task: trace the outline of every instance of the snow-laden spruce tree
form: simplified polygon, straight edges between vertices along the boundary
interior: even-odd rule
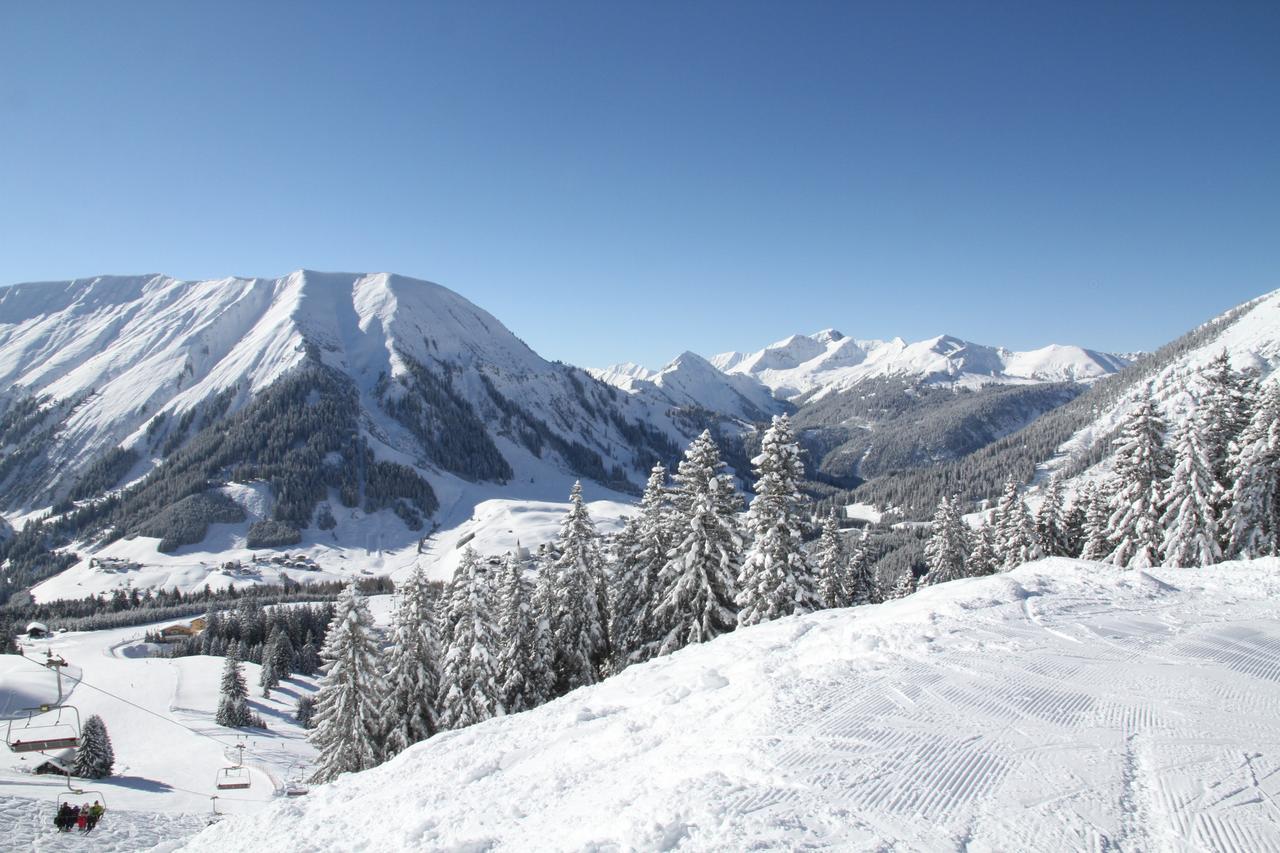
[[[282,629],[282,625],[276,624],[272,628],[263,652],[259,683],[262,688],[264,697],[269,697],[272,689],[278,686],[280,681],[292,675],[295,665],[295,655],[287,630]]]
[[[1108,499],[1094,482],[1086,482],[1081,488],[1077,497],[1077,503],[1081,505],[1085,514],[1079,557],[1086,560],[1103,561],[1111,551],[1112,547],[1109,528],[1110,512]]]
[[[502,559],[498,581],[498,613],[500,629],[501,648],[498,659],[503,705],[508,714],[535,708],[549,699],[554,688],[553,663],[546,631],[548,626],[534,606],[532,583],[526,578],[523,566],[514,554],[508,553]]]
[[[1201,375],[1203,390],[1197,413],[1201,415],[1203,428],[1202,445],[1216,483],[1227,483],[1231,474],[1231,447],[1248,425],[1250,421],[1256,396],[1256,384],[1250,376],[1232,368],[1225,348],[1204,370]]]
[[[352,581],[340,594],[320,655],[325,664],[319,686],[314,728],[308,738],[319,751],[312,783],[325,783],[343,773],[361,771],[377,765],[382,759],[385,727],[381,712],[385,702],[386,689],[378,639],[367,601]]]
[[[598,534],[582,497],[581,483],[575,483],[570,496],[570,507],[564,518],[554,550],[558,557],[542,571],[550,571],[550,577],[545,579],[547,594],[545,602],[551,634],[557,695],[598,681],[607,657],[607,613],[600,606],[604,590],[603,562]]]
[[[833,506],[824,520],[821,534],[814,548],[813,563],[816,568],[818,590],[824,605],[829,608],[839,608],[852,606],[852,599],[848,574],[850,561],[843,539],[840,534],[839,516]]]
[[[925,560],[929,570],[917,581],[921,586],[943,583],[967,576],[965,563],[971,549],[970,532],[962,516],[958,497],[944,497],[940,501],[932,522],[931,535],[925,547]]]
[[[444,656],[440,687],[439,723],[442,729],[458,729],[504,714],[501,677],[498,666],[500,643],[493,585],[473,550],[468,545],[462,553],[449,588],[446,605],[453,634]]]
[[[888,589],[884,596],[885,600],[894,600],[904,598],[912,594],[917,591],[917,579],[912,571],[908,569],[899,576]]]
[[[1064,497],[1059,479],[1054,477],[1050,482],[1045,492],[1044,498],[1036,515],[1036,526],[1038,549],[1041,556],[1069,556],[1071,552]]]
[[[1234,445],[1230,461],[1229,488],[1223,520],[1223,538],[1226,542],[1225,553],[1232,558],[1246,559],[1280,554],[1280,384],[1272,382],[1262,391],[1254,414]]]
[[[82,727],[79,744],[76,750],[71,768],[72,775],[82,778],[99,779],[111,776],[115,759],[112,744],[104,722],[99,715],[94,714],[87,719]]]
[[[998,556],[1000,570],[1008,570],[1041,557],[1033,518],[1020,494],[1018,481],[1011,478],[1006,482],[993,517],[996,552]]]
[[[1164,423],[1152,399],[1148,396],[1130,412],[1120,430],[1114,462],[1114,491],[1109,525],[1112,548],[1105,561],[1120,567],[1146,568],[1160,564],[1163,533],[1160,520],[1163,502],[1162,488],[1169,475],[1171,467],[1169,456],[1164,444]]]
[[[823,606],[815,584],[814,570],[802,545],[808,499],[798,490],[803,478],[803,466],[788,415],[775,416],[762,439],[761,451],[752,461],[756,474],[755,491],[747,516],[746,527],[751,537],[751,544],[744,558],[738,581],[738,625],[748,626],[790,615],[813,612]]]
[[[400,598],[392,622],[391,644],[387,652],[386,696],[382,713],[385,724],[384,754],[388,758],[433,735],[438,729],[435,710],[439,681],[439,649],[434,610],[435,603],[421,566],[416,565],[400,589]]]
[[[880,599],[878,592],[875,573],[871,562],[869,534],[865,529],[850,551],[847,564],[846,579],[850,607],[873,603],[877,603]]]
[[[672,513],[666,481],[668,473],[663,465],[654,465],[641,500],[639,513],[629,519],[618,539],[617,557],[610,580],[609,642],[612,654],[611,671],[618,672],[630,664],[648,659],[656,654],[663,638],[655,622],[654,609],[658,592],[659,575],[671,546]]]
[[[736,580],[742,557],[742,541],[736,517],[741,503],[730,476],[720,473],[725,466],[708,429],[688,446],[675,476],[673,543],[659,577],[660,596],[655,615],[663,637],[658,653],[666,654],[693,643],[701,643],[734,629],[737,625]]]
[[[229,651],[224,663],[220,689],[220,698],[215,717],[216,722],[220,725],[230,727],[240,727],[252,725],[252,715],[247,704],[248,690],[240,662],[234,651]]]
[[[1203,443],[1204,425],[1198,416],[1188,418],[1179,431],[1175,445],[1175,463],[1164,491],[1165,501],[1161,522],[1164,532],[1162,547],[1165,565],[1177,567],[1193,567],[1213,565],[1222,559],[1218,541],[1219,529],[1216,509],[1221,499],[1221,486],[1214,480],[1211,464]]]
[[[998,570],[999,560],[996,550],[994,531],[994,525],[984,522],[971,536],[971,548],[965,562],[965,572],[968,577],[980,577],[993,574]]]

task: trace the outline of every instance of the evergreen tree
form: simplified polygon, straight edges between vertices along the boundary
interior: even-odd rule
[[[1066,550],[1064,556],[1078,556],[1082,550],[1085,539],[1085,535],[1087,516],[1087,504],[1081,500],[1081,493],[1078,493],[1063,516],[1063,543]]]
[[[899,576],[885,594],[885,600],[894,600],[903,598],[914,593],[917,589],[917,580],[913,572],[909,569]]]
[[[819,592],[826,607],[839,608],[850,606],[852,602],[848,575],[849,559],[840,533],[839,520],[836,509],[832,506],[824,522],[821,535],[816,545],[813,561],[816,567]]]
[[[434,603],[421,567],[417,565],[401,587],[400,599],[393,619],[391,645],[387,654],[386,698],[382,714],[386,725],[385,752],[388,758],[433,735],[437,729],[435,706],[439,683],[439,652],[435,629]]]
[[[111,741],[103,720],[99,715],[94,714],[87,719],[82,728],[79,743],[76,750],[71,768],[71,774],[81,778],[98,779],[111,777],[114,764],[114,753]]]
[[[919,585],[929,585],[951,581],[966,576],[965,562],[971,547],[969,530],[961,515],[958,495],[954,498],[942,497],[933,520],[931,536],[925,548],[925,557],[928,570],[919,580]]]
[[[617,557],[611,579],[609,633],[613,672],[620,671],[631,663],[646,660],[656,653],[662,639],[655,623],[654,608],[658,591],[659,576],[671,544],[672,513],[666,484],[667,472],[663,465],[654,465],[640,503],[640,512],[629,519],[618,541]]]
[[[1036,517],[1036,528],[1039,553],[1043,556],[1069,556],[1071,552],[1062,490],[1059,480],[1055,477],[1050,482]]]
[[[496,629],[493,586],[469,545],[464,550],[451,582],[448,598],[448,618],[452,628],[449,645],[445,653],[441,678],[440,726],[445,729],[458,729],[504,714],[501,678],[498,667],[498,656],[501,640]]]
[[[273,628],[272,632],[264,649],[260,669],[259,684],[262,688],[264,697],[269,697],[272,689],[278,686],[281,676],[276,667],[277,663],[275,657],[275,646],[280,636],[280,632]]]
[[[346,772],[356,772],[376,766],[383,758],[383,725],[381,715],[386,689],[374,625],[366,600],[353,581],[339,596],[320,656],[325,662],[317,696],[315,725],[308,738],[319,751],[312,783],[325,783]]]
[[[764,435],[760,454],[752,460],[756,472],[755,493],[748,512],[746,526],[752,537],[752,543],[743,562],[736,601],[739,605],[738,624],[746,626],[790,615],[812,612],[823,606],[815,585],[814,572],[803,547],[805,498],[798,490],[804,474],[799,448],[794,438],[788,415],[774,416],[771,426]]]
[[[497,667],[502,679],[501,689],[504,708],[509,714],[531,709],[547,701],[554,684],[548,652],[549,646],[543,633],[545,625],[534,605],[531,586],[518,559],[510,552],[503,559],[500,571],[498,598],[501,644]]]
[[[856,606],[878,602],[882,600],[877,588],[876,579],[868,551],[868,533],[864,531],[850,553],[846,573],[848,598],[850,606]]]
[[[1008,570],[1039,558],[1040,552],[1035,529],[1035,522],[1019,492],[1018,481],[1009,479],[999,500],[993,519],[996,552],[998,556],[1000,570]]]
[[[1138,404],[1126,419],[1121,429],[1114,464],[1116,486],[1109,524],[1113,549],[1105,561],[1121,567],[1144,568],[1159,565],[1163,538],[1160,516],[1163,503],[1162,487],[1169,475],[1171,466],[1163,441],[1164,424],[1149,396]]]
[[[239,659],[233,650],[226,656],[221,682],[219,704],[214,718],[219,725],[230,727],[242,727],[252,725],[252,715],[247,704],[247,687]]]
[[[1243,373],[1232,369],[1228,355],[1225,349],[1203,371],[1204,392],[1200,402],[1198,414],[1202,415],[1203,433],[1201,439],[1204,453],[1209,462],[1211,474],[1217,483],[1227,483],[1231,474],[1231,445],[1248,426],[1252,412],[1255,389],[1252,380]]]
[[[1109,528],[1110,512],[1107,498],[1094,483],[1088,482],[1081,488],[1077,503],[1082,505],[1085,515],[1083,538],[1079,553],[1081,559],[1096,561],[1103,561],[1111,551],[1110,533]]]
[[[1233,558],[1246,559],[1280,554],[1280,384],[1273,382],[1265,390],[1249,423],[1233,446],[1228,481],[1231,485],[1223,521],[1223,538],[1227,543],[1225,553]]]
[[[606,611],[601,609],[603,574],[603,564],[598,535],[582,498],[580,483],[575,483],[570,496],[570,508],[565,517],[555,547],[558,557],[550,566],[548,605],[557,695],[598,681],[607,656]]]
[[[999,563],[994,540],[993,525],[984,523],[971,536],[972,547],[965,563],[966,576],[979,577],[994,574],[997,570]]]
[[[662,636],[659,653],[666,654],[692,643],[704,642],[734,629],[737,623],[735,579],[741,562],[742,544],[735,516],[741,504],[730,477],[719,472],[725,466],[708,429],[689,445],[676,475],[677,487],[673,497],[676,514],[672,546],[660,575],[660,598],[655,613]]]
[[[1178,567],[1206,566],[1221,561],[1221,552],[1218,542],[1218,524],[1215,507],[1219,504],[1221,487],[1213,478],[1211,464],[1203,443],[1204,428],[1198,417],[1190,417],[1179,432],[1176,444],[1176,460],[1165,491],[1164,512],[1161,521],[1164,532],[1162,548],[1166,565]]]

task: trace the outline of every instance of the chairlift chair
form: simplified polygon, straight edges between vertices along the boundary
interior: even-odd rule
[[[251,781],[248,768],[241,766],[224,767],[219,771],[216,781],[216,788],[220,790],[230,790],[247,789],[251,787]]]
[[[24,725],[15,728],[13,718],[8,721],[5,740],[8,747],[15,753],[43,752],[74,748],[79,745],[81,728],[79,710],[73,705],[44,705],[36,709],[29,709],[28,716]],[[53,722],[35,723],[36,715],[49,713],[57,711]],[[68,711],[74,713],[75,723],[63,721],[63,711]]]
[[[284,792],[287,797],[296,797],[305,795],[309,793],[309,787],[298,781],[290,781],[285,784]]]
[[[66,776],[67,784],[67,790],[59,793],[55,800],[55,815],[60,812],[64,804],[71,806],[82,806],[89,802],[97,802],[103,809],[103,818],[108,810],[108,803],[104,793],[98,790],[74,788],[71,784],[71,776]]]

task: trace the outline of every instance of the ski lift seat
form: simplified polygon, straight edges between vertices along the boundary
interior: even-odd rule
[[[79,739],[73,732],[63,732],[59,733],[48,733],[43,736],[36,735],[30,736],[26,739],[13,740],[10,744],[11,751],[18,753],[54,751],[78,747]]]
[[[247,768],[242,766],[222,768],[219,772],[216,784],[218,790],[229,790],[246,789],[251,787],[251,782]]]

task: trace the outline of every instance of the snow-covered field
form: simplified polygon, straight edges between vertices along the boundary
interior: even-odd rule
[[[218,792],[215,785],[219,769],[235,762],[238,731],[218,726],[214,720],[223,659],[202,656],[173,659],[145,658],[144,633],[154,625],[106,631],[61,634],[49,640],[23,643],[25,656],[0,655],[0,721],[16,717],[12,737],[20,740],[24,718],[19,709],[56,698],[55,676],[42,666],[46,649],[67,659],[64,683],[83,720],[98,713],[106,723],[116,755],[115,775],[105,780],[75,780],[76,787],[88,791],[73,802],[104,797],[110,810],[95,834],[93,849],[142,850],[177,832],[188,834],[206,823],[182,815],[208,816],[215,806],[211,796],[219,793],[216,810],[229,815],[258,811],[283,794],[284,783],[302,774],[315,753],[292,716],[298,696],[315,689],[312,680],[296,676],[282,683],[269,700],[259,696],[257,665],[243,664],[252,707],[265,718],[270,730],[245,737],[245,765],[249,767],[251,789]],[[0,839],[0,849],[63,849],[50,823],[57,794],[68,791],[65,776],[30,774],[47,757],[40,753],[15,754],[6,749],[0,759],[0,825],[15,827],[16,836]],[[51,715],[37,715],[34,724],[52,723]]]
[[[1001,575],[940,585],[898,602],[782,620],[742,631],[641,666],[536,710],[433,738],[384,766],[207,829],[182,848],[195,851],[478,849],[681,849],[1024,850],[1277,850],[1280,839],[1280,559],[1191,570],[1120,571],[1097,564],[1055,558]]]

